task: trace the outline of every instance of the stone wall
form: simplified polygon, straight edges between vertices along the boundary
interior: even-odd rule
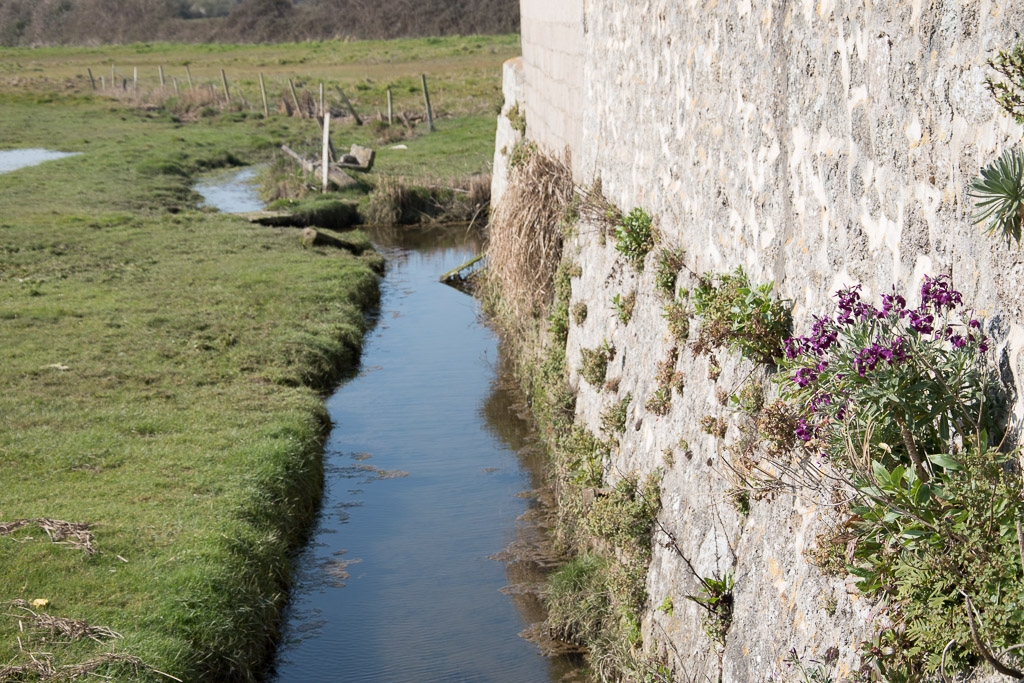
[[[566,148],[578,151],[582,148],[584,50],[584,0],[521,0],[521,26],[525,97],[530,103],[529,137],[549,153],[560,156]]]
[[[1003,148],[1021,139],[1021,128],[998,110],[983,87],[991,51],[1012,46],[1024,21],[1024,4],[1002,0],[890,0],[748,0],[676,1],[586,0],[584,5],[522,1],[527,135],[552,151],[567,141],[579,185],[601,178],[605,195],[624,211],[639,205],[653,215],[666,242],[686,248],[688,266],[696,271],[729,271],[742,264],[754,281],[774,280],[782,296],[793,300],[797,332],[806,333],[810,314],[825,312],[831,294],[843,284],[861,283],[870,298],[895,285],[913,305],[924,274],[952,273],[956,286],[987,320],[1000,376],[1020,397],[1024,370],[1024,259],[1021,252],[985,237],[971,222],[967,185]],[[781,661],[792,647],[802,656],[820,656],[829,646],[840,649],[840,673],[855,665],[857,643],[870,633],[871,608],[845,580],[825,578],[803,558],[828,515],[822,503],[782,494],[771,501],[755,501],[745,518],[727,502],[728,479],[720,441],[699,431],[702,415],[730,416],[717,397],[738,387],[753,367],[732,358],[716,382],[709,380],[707,359],[681,354],[687,389],[662,418],[642,407],[653,390],[655,369],[671,347],[653,282],[653,256],[642,275],[635,272],[595,228],[584,227],[568,247],[583,270],[573,282],[573,301],[587,302],[589,313],[583,326],[570,326],[568,364],[578,369],[581,350],[609,340],[617,351],[608,376],[621,378],[616,392],[600,392],[578,379],[577,415],[597,431],[601,412],[629,391],[634,397],[625,437],[606,471],[612,481],[627,472],[665,468],[662,521],[704,576],[731,570],[735,576],[735,616],[721,657],[702,632],[699,610],[682,598],[697,591],[696,581],[675,553],[658,544],[648,578],[651,609],[645,621],[645,641],[673,661],[686,680],[715,680],[720,666],[724,681],[757,681],[786,670]],[[617,321],[610,299],[634,289],[638,292],[636,312],[627,326]],[[582,68],[568,35],[581,28]],[[674,598],[672,616],[653,609],[667,596]],[[1024,418],[1024,402],[1014,399],[1014,426]],[[582,96],[574,101],[571,86],[581,73]],[[676,450],[670,467],[664,449]]]

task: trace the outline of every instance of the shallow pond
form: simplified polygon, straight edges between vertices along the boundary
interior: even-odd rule
[[[511,544],[529,548],[539,533],[530,521],[531,500],[526,496],[541,468],[530,442],[530,424],[516,413],[525,411],[498,377],[498,347],[495,335],[482,324],[476,300],[438,282],[438,276],[478,253],[482,246],[460,229],[441,234],[372,234],[389,261],[379,319],[367,338],[359,375],[342,385],[327,403],[334,427],[326,447],[326,485],[322,512],[310,543],[297,560],[297,573],[273,679],[281,683],[320,680],[411,682],[440,681],[536,682],[561,679],[570,663],[544,657],[517,633],[542,617],[535,597],[518,589],[542,578],[538,564],[501,553]]]
[[[67,153],[38,148],[8,150],[0,151],[0,174],[17,170],[21,168],[37,165],[47,161],[78,155],[80,153]]]
[[[264,209],[264,202],[260,197],[257,182],[258,167],[247,167],[242,169],[230,168],[205,175],[196,182],[194,188],[203,198],[202,205],[212,207],[223,213],[237,213],[257,211]]]

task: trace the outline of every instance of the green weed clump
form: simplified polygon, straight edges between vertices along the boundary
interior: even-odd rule
[[[642,271],[646,255],[654,246],[654,236],[651,217],[642,208],[636,207],[625,217],[621,221],[616,228],[616,235],[617,239],[616,248],[637,270]]]
[[[684,289],[680,289],[676,298],[667,302],[664,307],[662,317],[666,320],[670,335],[675,342],[680,343],[687,341],[689,337],[690,318],[689,291]]]
[[[572,306],[572,317],[577,325],[582,325],[586,320],[588,313],[588,308],[585,302],[580,301]]]
[[[990,58],[986,63],[1005,80],[997,80],[991,76],[986,76],[986,87],[998,106],[1018,123],[1024,123],[1024,44],[1018,44],[1009,51],[999,50],[995,57]]]
[[[720,577],[699,577],[701,584],[701,592],[697,595],[685,596],[690,600],[704,609],[703,624],[706,635],[720,647],[724,647],[726,635],[732,623],[734,578],[731,573],[727,572]]]
[[[635,289],[628,294],[624,296],[617,294],[613,297],[613,307],[616,313],[617,318],[624,324],[628,324],[632,317],[636,302],[637,294]]]
[[[583,379],[596,388],[600,389],[605,381],[608,363],[614,356],[614,348],[605,340],[602,345],[593,349],[581,348],[581,356],[580,375]]]
[[[632,394],[627,394],[622,399],[611,406],[606,412],[602,414],[602,431],[610,437],[624,433],[625,431],[628,414],[628,408],[632,400]]]
[[[737,349],[746,358],[758,363],[773,364],[782,356],[782,341],[790,335],[792,323],[790,308],[787,303],[771,296],[772,282],[753,287],[741,266],[732,273],[702,276],[700,283],[694,291],[694,310],[701,323],[698,339],[695,344],[695,351],[700,352],[726,347]]]
[[[680,270],[684,267],[685,250],[681,248],[663,248],[660,252],[657,259],[657,269],[655,279],[655,286],[661,297],[672,299],[676,289],[676,284]]]

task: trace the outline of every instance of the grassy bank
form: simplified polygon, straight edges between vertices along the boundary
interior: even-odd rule
[[[142,108],[66,83],[59,51],[40,52],[54,67],[0,88],[0,149],[43,146],[82,154],[0,176],[0,348],[4,349],[0,403],[0,523],[33,520],[21,526],[0,525],[0,678],[33,680],[58,669],[65,675],[99,673],[121,680],[167,680],[158,670],[185,680],[245,680],[255,676],[269,652],[288,582],[289,555],[315,511],[322,477],[320,456],[326,421],[322,394],[357,358],[366,309],[377,300],[376,254],[357,256],[336,248],[303,248],[296,230],[267,228],[197,209],[191,182],[202,170],[270,159],[282,141],[297,147],[315,136],[309,120],[226,111],[184,123],[166,106]],[[435,137],[410,139],[404,163],[433,159],[447,132],[485,115],[466,104],[467,117],[439,120]],[[78,628],[73,637],[50,630],[55,618],[80,620],[119,633]],[[21,73],[28,55],[0,50],[1,71]],[[456,156],[485,165],[490,147]],[[485,70],[497,84],[499,57]],[[64,526],[41,520],[59,520],[88,526]]]

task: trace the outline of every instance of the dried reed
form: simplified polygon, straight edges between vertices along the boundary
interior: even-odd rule
[[[493,208],[487,252],[489,266],[488,285],[491,290],[488,298],[499,303],[496,311],[511,318],[508,322],[518,325],[542,311],[551,300],[553,293],[553,277],[561,259],[564,217],[573,200],[574,187],[568,162],[555,159],[531,148],[511,172],[508,187],[499,206]]]
[[[71,522],[46,518],[19,519],[11,522],[0,522],[0,536],[9,535],[23,528],[30,526],[36,526],[43,529],[54,543],[65,544],[77,549],[81,549],[90,555],[96,554],[96,548],[92,545],[94,538],[89,524]]]

